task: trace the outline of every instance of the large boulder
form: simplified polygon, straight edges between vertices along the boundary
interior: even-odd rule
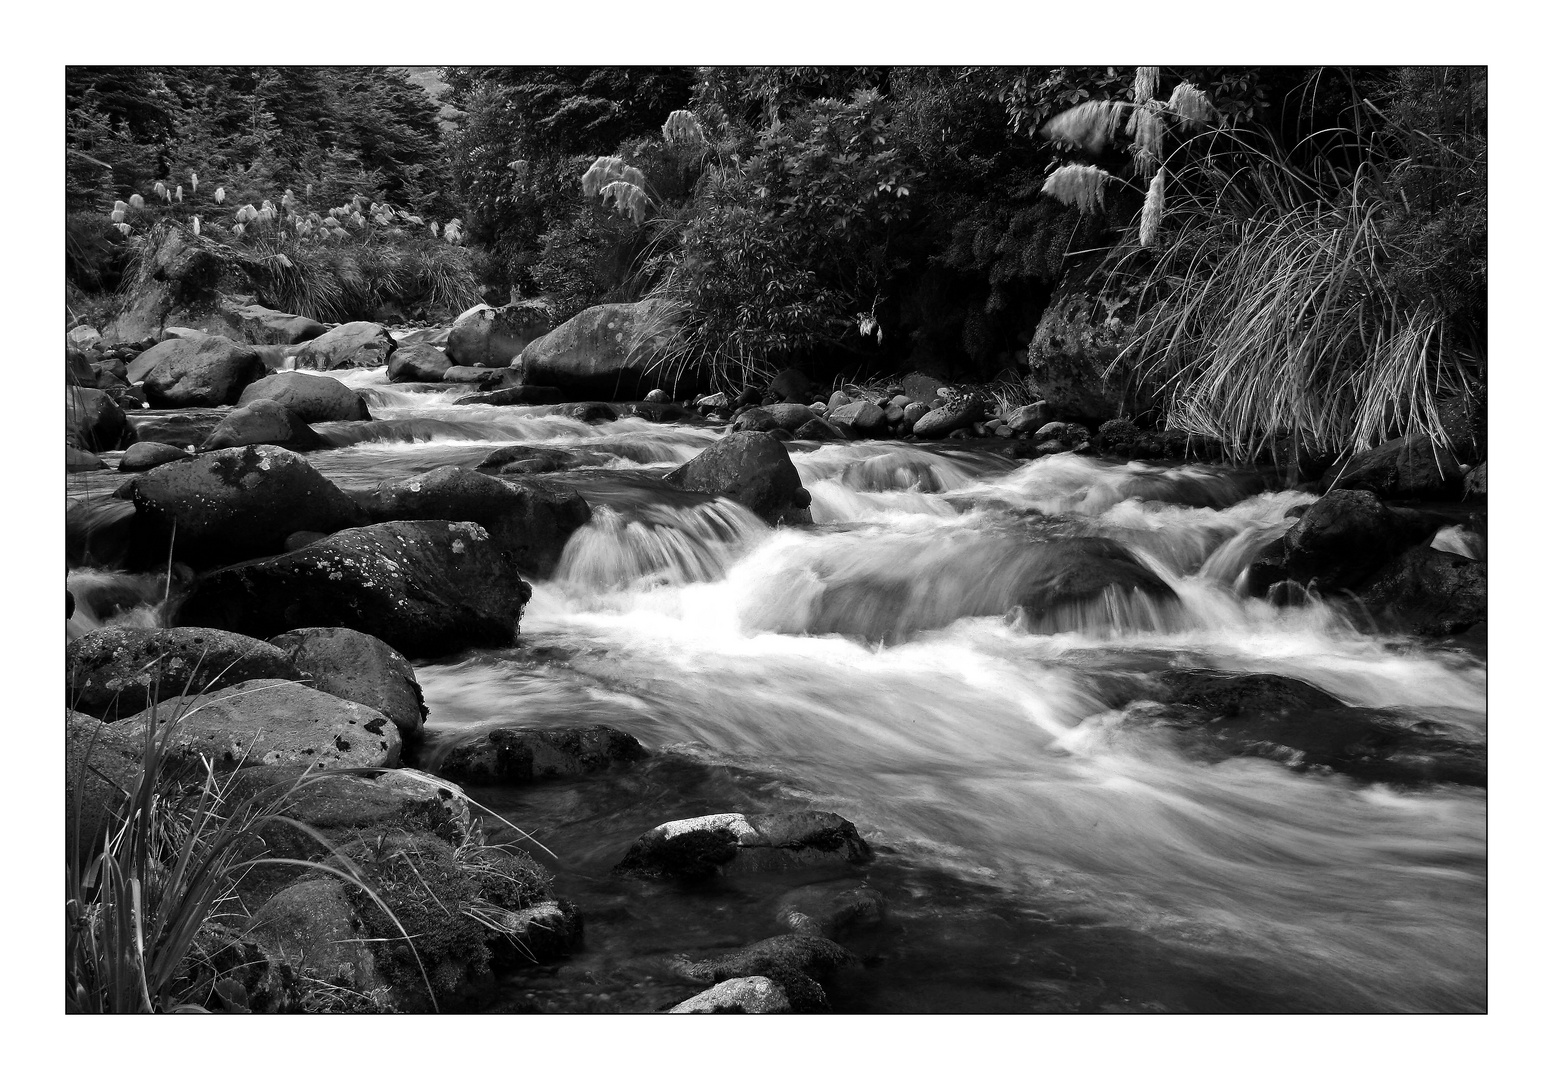
[[[481,303],[458,316],[449,333],[446,350],[453,363],[466,366],[487,367],[508,367],[531,342],[547,334],[556,325],[552,304],[544,300],[525,300],[495,308]]]
[[[223,418],[200,446],[202,452],[246,446],[266,445],[299,451],[313,450],[324,444],[323,440],[289,407],[276,400],[258,399],[236,408]]]
[[[599,725],[589,727],[546,729],[503,727],[484,732],[474,739],[460,743],[447,752],[435,772],[459,782],[472,784],[527,783],[538,780],[579,776],[644,759],[649,754],[634,737],[612,728]]]
[[[209,322],[219,324],[216,289],[228,265],[213,243],[194,236],[185,226],[168,222],[155,226],[144,242],[143,254],[135,280],[126,283],[122,310],[102,332],[108,341],[133,341],[156,335],[170,322],[197,323]]]
[[[66,387],[66,445],[92,452],[116,450],[125,443],[126,438],[133,439],[124,411],[109,395],[100,390],[74,387]]]
[[[516,640],[519,618],[532,590],[483,527],[468,521],[400,521],[341,531],[287,554],[217,570],[200,578],[175,614],[176,625],[213,626],[268,639],[290,630],[311,627],[345,626],[375,636],[410,658],[443,656],[468,647],[507,647]]]
[[[446,371],[453,366],[453,361],[442,351],[430,345],[422,343],[405,344],[401,343],[389,359],[387,374],[391,382],[441,382]]]
[[[207,628],[174,628],[102,627],[68,644],[66,652],[66,699],[72,708],[108,721],[140,712],[155,702],[189,693],[207,693],[254,679],[299,680],[304,674],[278,646],[241,635]]]
[[[807,508],[811,500],[786,449],[779,440],[764,432],[736,432],[718,441],[666,476],[664,481],[680,488],[729,498],[744,505],[771,524],[807,524],[811,520]]]
[[[309,627],[276,636],[268,643],[279,650],[316,689],[369,706],[389,717],[399,730],[405,743],[419,740],[427,715],[422,692],[412,667],[406,658],[378,638],[346,627]]]
[[[761,815],[721,814],[669,822],[653,828],[637,839],[614,871],[618,874],[648,878],[669,877],[688,880],[785,871],[814,866],[845,866],[866,861],[871,853],[852,823],[836,814],[816,810]]]
[[[365,522],[364,515],[353,501],[294,452],[269,446],[250,446],[219,450],[188,460],[163,465],[128,480],[115,494],[132,500],[152,543],[165,552],[170,543],[175,557],[195,567],[221,565],[281,550],[285,537],[300,529],[328,533]]]
[[[155,408],[215,407],[235,404],[246,386],[266,375],[265,365],[252,347],[219,336],[203,335],[166,340],[140,354],[128,368],[130,381],[143,381],[148,401]]]
[[[592,518],[590,507],[572,487],[536,479],[499,479],[459,466],[444,466],[422,474],[380,484],[375,489],[358,495],[359,502],[375,522],[437,519],[471,521],[484,525],[497,547],[508,554],[521,572],[546,577],[555,569],[569,536]]]
[[[1428,539],[1435,527],[1433,522],[1401,514],[1383,505],[1372,492],[1337,488],[1310,505],[1283,537],[1283,565],[1287,578],[1304,586],[1329,592],[1354,587],[1404,548]]]
[[[224,304],[222,310],[223,318],[239,340],[258,345],[296,345],[321,336],[327,331],[323,324],[307,317],[286,313],[255,304],[236,305]]]
[[[281,371],[263,378],[245,388],[238,401],[239,406],[262,400],[274,401],[287,407],[306,424],[336,421],[370,421],[371,416],[364,396],[333,377],[312,375],[294,371]]]
[[[98,330],[88,324],[81,324],[68,331],[66,335],[67,344],[79,350],[87,350],[102,342],[102,335]]]
[[[300,370],[330,371],[341,368],[372,368],[386,365],[396,348],[396,343],[386,329],[378,323],[358,321],[345,323],[306,343],[296,355],[295,367]]]
[[[208,758],[217,769],[226,770],[263,765],[312,765],[318,768],[376,768],[397,766],[402,744],[396,725],[374,709],[287,680],[255,679],[204,694],[166,698],[153,709],[157,725],[176,724],[168,750],[171,758]],[[111,724],[103,738],[125,748],[141,746],[146,726],[154,717],[150,709]]]
[[[1450,447],[1438,447],[1432,444],[1428,436],[1420,434],[1411,437],[1394,439],[1357,455],[1351,459],[1330,469],[1321,481],[1328,490],[1341,489],[1369,491],[1382,498],[1442,500],[1459,498],[1462,492],[1462,469]]]
[[[741,413],[734,421],[733,428],[734,432],[769,432],[781,429],[791,432],[817,416],[807,405],[787,403],[777,403],[770,405],[751,408]]]
[[[1358,597],[1369,613],[1383,623],[1407,632],[1436,637],[1462,633],[1486,621],[1488,616],[1487,565],[1482,561],[1419,544],[1382,567],[1364,586]]]
[[[1135,338],[1138,313],[1133,295],[1108,293],[1102,284],[1097,292],[1095,271],[1104,255],[1078,260],[1066,270],[1033,333],[1028,350],[1030,373],[1026,384],[1036,399],[1046,401],[1052,416],[1095,423],[1121,415],[1139,415],[1157,405],[1157,389],[1134,378],[1128,366],[1111,367],[1121,352]]]
[[[514,365],[522,370],[523,382],[557,387],[574,397],[599,397],[611,400],[641,400],[648,391],[660,386],[675,397],[684,397],[698,388],[694,371],[651,370],[674,340],[678,308],[664,301],[646,300],[628,304],[609,304],[589,308],[526,346]]]

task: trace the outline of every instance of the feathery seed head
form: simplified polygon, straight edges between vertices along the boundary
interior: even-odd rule
[[[1109,172],[1092,165],[1070,164],[1058,168],[1048,176],[1041,190],[1065,205],[1074,207],[1084,214],[1089,214],[1104,206],[1104,182],[1110,178]]]
[[[1217,118],[1217,111],[1206,94],[1191,84],[1183,82],[1177,85],[1170,96],[1166,108],[1177,115],[1188,126],[1203,128],[1213,125]]]
[[[1076,145],[1092,156],[1100,153],[1116,132],[1124,106],[1120,101],[1090,100],[1065,111],[1050,119],[1041,129],[1041,134],[1050,141],[1061,141]]]
[[[1140,104],[1154,97],[1158,87],[1160,72],[1160,68],[1156,66],[1137,66],[1132,94],[1134,102]]]
[[[135,193],[130,196],[128,201],[130,206],[137,209],[143,208],[145,204],[144,198],[138,193]]]
[[[1161,168],[1156,171],[1150,184],[1142,211],[1139,235],[1140,245],[1146,248],[1152,246],[1157,235],[1162,218],[1164,205],[1164,170]]]

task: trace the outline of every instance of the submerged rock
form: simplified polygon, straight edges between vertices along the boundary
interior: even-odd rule
[[[1140,603],[1148,608],[1139,615],[1164,616],[1174,611],[1179,601],[1172,587],[1119,542],[1104,538],[1086,537],[1043,542],[1034,553],[1038,558],[1021,585],[1018,603],[1028,628],[1035,632],[1055,632],[1085,628],[1091,621],[1088,609],[1097,606]],[[1109,626],[1108,616],[1097,614],[1095,619]]]
[[[829,812],[803,811],[764,815],[720,814],[665,823],[638,837],[614,872],[639,877],[669,877],[692,879],[780,871],[816,865],[842,866],[867,860],[871,853],[851,822]]]
[[[773,525],[809,523],[809,492],[805,489],[786,449],[779,440],[764,432],[738,432],[725,437],[667,475],[664,481],[680,488],[729,498],[742,504]]]
[[[435,771],[461,782],[483,784],[532,782],[538,780],[579,776],[647,758],[648,753],[634,737],[612,728],[600,725],[591,727],[540,729],[505,727],[483,733],[477,738],[452,747]]]
[[[73,708],[108,721],[145,710],[152,703],[186,694],[211,692],[254,679],[300,680],[303,674],[282,650],[266,642],[238,634],[206,628],[102,627],[66,645],[66,698]]]
[[[201,577],[174,616],[177,625],[214,626],[268,639],[290,630],[311,627],[346,626],[377,637],[408,657],[439,657],[470,647],[507,647],[515,642],[519,618],[532,590],[483,527],[468,521],[398,521],[338,532],[291,553],[216,570]]]

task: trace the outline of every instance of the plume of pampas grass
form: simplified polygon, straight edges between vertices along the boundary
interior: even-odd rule
[[[581,179],[584,195],[590,199],[600,195],[605,187],[615,181],[624,181],[640,187],[644,186],[645,178],[640,169],[627,165],[622,158],[611,156],[601,156],[594,161]]]
[[[1180,117],[1183,122],[1190,126],[1205,128],[1214,123],[1218,114],[1207,94],[1190,84],[1184,82],[1177,85],[1168,100],[1166,108]]]
[[[214,193],[214,201],[219,205],[224,203],[225,197],[224,187],[218,186]]]
[[[127,237],[131,234],[132,230],[131,226],[129,224],[122,222],[115,223],[115,227],[123,235]]]
[[[429,229],[430,233],[435,239],[439,234],[439,225],[435,220],[429,223]]]
[[[192,233],[197,236],[200,235],[201,229],[201,224],[199,216],[197,215],[192,217],[191,224]]]
[[[128,198],[129,206],[138,209],[144,208],[145,203],[144,198],[138,193],[134,193]]]
[[[1156,103],[1150,102],[1136,109],[1133,116],[1133,140],[1130,149],[1140,174],[1147,175],[1159,167],[1163,157],[1164,125]]]
[[[1164,203],[1164,189],[1165,171],[1161,168],[1156,171],[1150,184],[1142,211],[1139,234],[1140,245],[1146,248],[1151,247],[1157,235],[1162,218]]]
[[[1115,134],[1125,106],[1123,102],[1104,100],[1092,100],[1068,109],[1049,120],[1041,129],[1041,134],[1050,141],[1059,140],[1077,145],[1091,155],[1099,154]]]
[[[198,178],[197,173],[191,171],[190,175],[191,189],[192,192],[197,193],[198,185]]]
[[[115,208],[110,215],[110,220],[114,223],[122,223],[126,215],[126,209]]]
[[[246,231],[245,223],[239,222],[233,226],[232,233],[234,237],[240,237],[244,235]]]
[[[121,200],[116,200],[113,207],[113,211],[122,214],[126,212],[129,208],[129,204]]]
[[[181,203],[183,200],[183,189],[181,185],[178,185],[175,190],[175,200]]]
[[[156,196],[164,199],[164,201],[168,200],[168,191],[166,186],[162,181],[157,181],[154,185],[153,190]]]
[[[311,199],[313,195],[313,189],[314,185],[312,183],[308,183],[305,187],[305,196],[307,199]]]
[[[1137,66],[1133,91],[1133,99],[1135,103],[1142,104],[1155,96],[1158,86],[1160,74],[1160,68],[1156,66]]]
[[[1082,214],[1090,214],[1104,205],[1104,183],[1111,178],[1109,172],[1092,165],[1069,164],[1060,167],[1047,177],[1042,189],[1043,193],[1048,195],[1065,205],[1077,208]]]
[[[692,145],[702,145],[705,141],[704,131],[697,117],[691,111],[678,109],[671,112],[662,127],[664,140],[671,143],[681,142]]]
[[[606,208],[613,203],[613,209],[623,216],[629,216],[638,226],[645,221],[648,203],[646,193],[639,185],[623,180],[617,180],[606,185],[599,193]]]

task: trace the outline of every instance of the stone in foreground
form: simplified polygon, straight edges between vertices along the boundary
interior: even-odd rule
[[[792,1012],[792,1007],[780,986],[765,976],[751,976],[727,980],[669,1009],[669,1014],[767,1014]]]
[[[319,690],[375,708],[394,721],[406,743],[419,739],[427,714],[421,690],[411,665],[400,653],[373,636],[345,627],[308,627],[277,636],[269,643],[283,652],[301,673]]]

